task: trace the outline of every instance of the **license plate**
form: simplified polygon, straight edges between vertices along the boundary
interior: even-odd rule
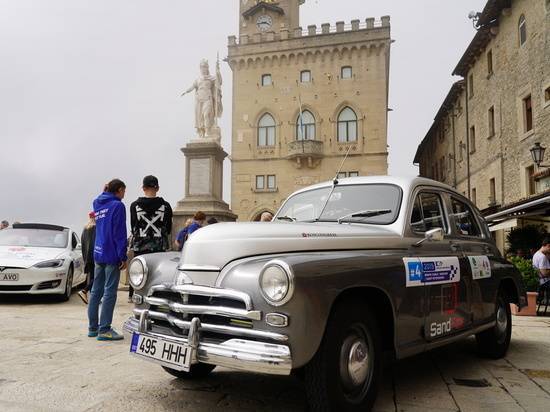
[[[17,273],[0,273],[0,281],[18,281],[19,279],[19,274]]]
[[[133,333],[130,352],[149,359],[158,361],[177,370],[189,371],[192,361],[192,352],[189,346],[155,337],[150,336],[137,333]]]

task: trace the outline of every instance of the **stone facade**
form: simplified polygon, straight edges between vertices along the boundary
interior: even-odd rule
[[[438,180],[453,186],[476,203],[481,210],[494,210],[547,190],[547,185],[542,179],[535,183],[536,170],[529,150],[537,141],[546,147],[550,147],[550,0],[489,0],[479,18],[479,29],[453,74],[461,76],[463,80],[455,83],[436,116],[433,125],[418,148],[415,159],[420,167],[420,175]],[[530,99],[531,114],[527,108]],[[532,126],[528,120],[532,115]]]
[[[242,221],[256,220],[263,211],[275,212],[284,199],[296,189],[334,177],[348,149],[349,156],[341,170],[348,175],[387,174],[387,119],[390,46],[391,42],[389,17],[383,17],[380,22],[370,18],[363,22],[355,20],[349,26],[340,21],[335,25],[309,26],[305,31],[299,26],[299,0],[266,1],[241,1],[240,35],[229,37],[228,62],[233,72],[232,183],[232,209]],[[303,114],[300,119],[300,106]]]

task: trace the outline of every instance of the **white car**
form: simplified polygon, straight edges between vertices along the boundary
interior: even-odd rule
[[[14,224],[12,228],[5,229],[0,231],[0,294],[47,294],[58,295],[60,300],[64,301],[69,300],[73,287],[86,282],[86,275],[83,271],[83,261],[80,242],[77,234],[68,228],[52,225],[30,224]]]

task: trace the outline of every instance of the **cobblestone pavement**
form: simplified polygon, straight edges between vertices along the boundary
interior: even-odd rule
[[[304,390],[299,379],[249,374],[218,368],[206,379],[194,382],[179,382],[155,365],[132,358],[128,355],[129,342],[103,343],[86,337],[86,308],[75,294],[68,303],[56,303],[47,298],[0,297],[0,411],[108,411],[129,410],[152,411],[301,411],[305,409]],[[511,349],[506,359],[493,361],[477,358],[473,339],[389,365],[386,369],[384,381],[375,411],[550,411],[550,318],[514,318],[514,331]],[[120,326],[131,310],[125,294],[120,292],[114,325]]]

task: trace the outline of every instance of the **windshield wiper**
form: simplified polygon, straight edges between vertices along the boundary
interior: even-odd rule
[[[388,209],[379,209],[377,210],[366,210],[352,213],[344,216],[338,219],[338,224],[340,224],[344,221],[352,221],[349,219],[356,218],[366,218],[378,216],[387,214],[392,213],[392,210]]]
[[[291,217],[287,216],[281,216],[276,218],[278,220],[283,220],[287,221],[292,222],[296,221],[296,218]]]

